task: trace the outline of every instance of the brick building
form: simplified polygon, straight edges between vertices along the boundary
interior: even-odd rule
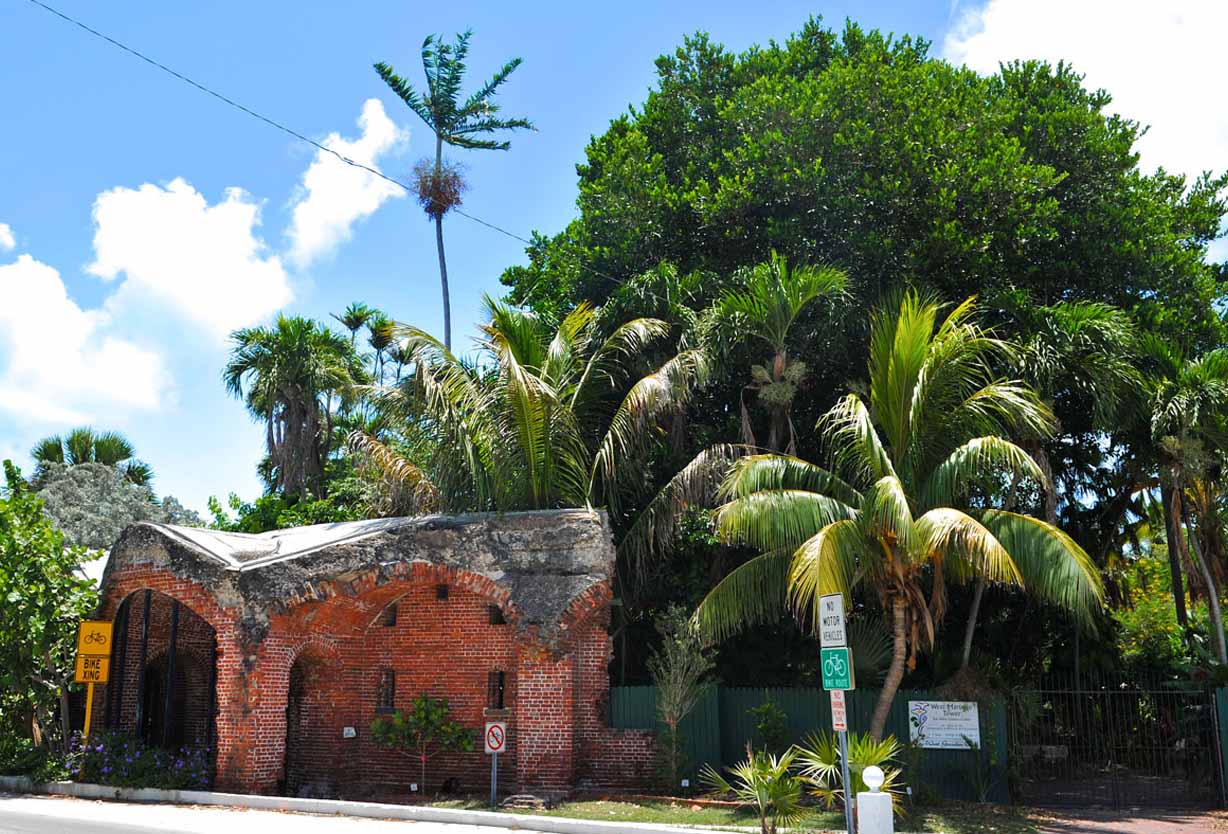
[[[369,726],[380,714],[403,708],[419,693],[448,697],[453,717],[479,734],[484,721],[501,718],[509,724],[508,754],[501,756],[501,783],[522,792],[560,795],[576,787],[634,786],[647,774],[653,739],[645,732],[612,730],[607,725],[611,644],[608,628],[614,553],[603,514],[568,511],[389,519],[314,526],[253,536],[143,523],[127,529],[114,548],[102,583],[102,617],[116,621],[111,684],[97,688],[95,708],[107,727],[136,733],[155,743],[205,745],[214,751],[216,788],[243,792],[386,799],[404,797],[419,777],[419,762],[373,743]],[[482,790],[488,783],[489,761],[478,743],[474,752],[432,758],[424,789]]]

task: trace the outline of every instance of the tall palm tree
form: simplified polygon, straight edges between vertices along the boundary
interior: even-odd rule
[[[385,352],[392,346],[394,339],[394,322],[381,312],[374,311],[366,324],[368,331],[368,343],[374,352],[372,371],[372,377],[377,385],[383,385]]]
[[[757,392],[759,400],[769,411],[770,419],[767,449],[795,453],[796,438],[791,416],[792,403],[807,372],[806,363],[788,356],[789,331],[804,308],[817,299],[839,295],[847,285],[847,275],[837,268],[822,266],[791,266],[784,257],[773,251],[768,260],[740,272],[737,278],[740,286],[725,293],[714,304],[705,327],[711,339],[725,347],[753,339],[766,343],[772,352],[766,363],[752,366],[753,381],[747,387]],[[744,401],[742,405],[743,442],[753,446],[756,442]],[[781,441],[787,435],[787,443],[782,450]]]
[[[1185,459],[1191,443],[1202,443],[1222,449],[1228,447],[1220,427],[1222,420],[1228,413],[1228,349],[1216,349],[1191,359],[1175,344],[1150,335],[1142,341],[1147,368],[1146,382],[1150,403],[1150,447],[1160,471],[1160,485],[1172,579],[1172,591],[1178,622],[1185,630],[1189,625],[1182,579],[1190,554],[1183,531],[1190,524],[1184,495],[1187,484]],[[1228,663],[1224,645],[1223,628],[1215,586],[1211,581],[1208,592],[1220,663]],[[1202,554],[1195,549],[1194,563],[1202,563]],[[1199,564],[1199,571],[1209,577],[1205,564]]]
[[[618,510],[620,489],[642,483],[642,469],[635,466],[658,434],[659,421],[686,403],[707,371],[702,352],[686,349],[638,379],[629,371],[649,345],[667,334],[667,325],[651,318],[625,322],[603,339],[596,328],[594,309],[585,303],[574,310],[554,329],[534,314],[485,298],[489,322],[482,327],[477,362],[462,362],[437,340],[416,327],[398,326],[397,335],[410,359],[411,370],[400,385],[380,395],[381,411],[405,433],[431,432],[437,457],[416,461],[412,472],[427,471],[452,510],[475,508],[504,510],[599,506]],[[459,472],[466,473],[462,482],[444,483]],[[370,444],[360,436],[354,440],[360,449]]]
[[[240,329],[232,334],[233,349],[223,375],[228,392],[244,401],[253,417],[266,423],[266,449],[274,472],[274,486],[288,496],[323,495],[324,466],[330,452],[333,414],[328,405],[333,394],[344,394],[367,379],[351,342],[308,318],[279,316],[275,326]]]
[[[99,432],[89,427],[81,427],[71,431],[67,436],[52,435],[39,441],[30,452],[35,464],[34,482],[38,483],[45,477],[51,465],[57,464],[71,466],[86,463],[99,463],[118,469],[125,479],[137,485],[148,485],[153,479],[153,470],[145,463],[136,459],[134,447],[128,439],[119,432],[109,431]]]
[[[422,44],[422,58],[427,90],[422,94],[383,61],[374,65],[380,77],[406,105],[418,115],[436,137],[433,169],[419,165],[417,172],[419,203],[435,225],[443,304],[445,349],[451,350],[450,298],[442,226],[443,215],[460,203],[460,196],[465,186],[459,168],[444,164],[443,144],[463,149],[508,150],[511,142],[484,137],[503,131],[534,128],[529,120],[522,118],[501,118],[495,97],[499,89],[522,61],[518,57],[509,61],[484,84],[462,101],[461,90],[472,31],[468,30],[456,36],[452,44],[444,43],[442,36],[429,35]]]
[[[1087,618],[1104,595],[1099,574],[1081,547],[1052,524],[1017,513],[985,507],[979,497],[998,489],[1012,476],[1040,481],[1040,470],[1025,451],[1001,436],[1014,430],[1045,434],[1053,423],[1051,414],[1030,389],[1016,381],[999,378],[993,369],[1011,358],[1014,350],[975,323],[973,298],[957,306],[938,324],[939,305],[910,291],[893,309],[877,312],[871,322],[868,403],[856,394],[847,394],[819,421],[832,463],[829,469],[786,455],[750,455],[734,464],[722,487],[726,501],[716,512],[717,531],[724,541],[752,546],[763,554],[739,567],[714,588],[696,613],[701,627],[718,639],[750,624],[775,620],[788,603],[798,620],[814,624],[821,594],[842,593],[848,598],[859,584],[882,605],[893,640],[892,656],[869,731],[881,739],[893,697],[919,649],[931,645],[945,609],[948,582],[967,582],[979,576],[1024,586],[1029,592]]]
[[[1014,365],[1019,376],[1027,382],[1053,410],[1059,421],[1059,430],[1075,420],[1084,430],[1109,432],[1136,397],[1143,380],[1137,369],[1137,338],[1130,315],[1110,305],[1092,302],[1063,302],[1052,306],[1026,308],[1022,324],[1025,334],[1020,339]],[[1058,491],[1051,457],[1044,437],[1027,435],[1016,438],[1035,460],[1042,473],[1041,489],[1045,521],[1056,526],[1058,519]],[[987,581],[983,575],[977,579],[962,645],[961,669],[970,665],[973,638]],[[1003,509],[1012,510],[1019,490],[1008,487],[1004,490]]]
[[[340,323],[351,333],[351,344],[355,344],[357,331],[363,328],[374,316],[378,315],[378,311],[361,302],[352,302],[341,315],[331,313],[332,317]]]

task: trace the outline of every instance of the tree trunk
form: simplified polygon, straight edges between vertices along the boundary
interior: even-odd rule
[[[68,686],[62,684],[59,689],[60,707],[61,735],[61,752],[66,755],[70,749],[71,731],[71,721]]]
[[[1211,624],[1215,639],[1215,644],[1218,661],[1221,665],[1228,665],[1228,648],[1225,644],[1225,638],[1218,590],[1202,553],[1202,549],[1192,525],[1188,510],[1183,504],[1182,511],[1184,525],[1188,534],[1191,548],[1195,562],[1207,586]]]
[[[451,334],[450,298],[442,228],[442,213],[436,205],[433,207],[436,230],[436,236],[443,305],[444,335],[444,343],[449,353],[452,349]],[[436,142],[435,183],[437,188],[442,172],[442,139],[437,133]]]
[[[1176,486],[1173,467],[1166,467],[1165,476],[1162,480],[1161,490],[1171,577],[1171,587],[1178,624],[1183,631],[1188,630],[1189,623],[1185,602],[1185,595],[1182,578],[1182,568],[1181,547],[1183,540],[1180,524],[1181,506],[1181,498]]]
[[[874,741],[881,741],[894,698],[903,679],[907,655],[906,604],[904,598],[894,597],[892,603],[893,656],[872,717],[870,733]]]
[[[973,599],[966,626],[962,649],[961,672],[969,667],[973,639],[982,600],[987,584],[984,576],[978,577]]]
[[[1057,501],[1056,486],[1051,461],[1047,451],[1041,443],[1037,443],[1030,448],[1031,455],[1041,471],[1044,478],[1043,489],[1045,509],[1045,520],[1050,524],[1057,525]]]

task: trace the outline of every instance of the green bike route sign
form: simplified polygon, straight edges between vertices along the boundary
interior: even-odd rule
[[[846,647],[821,648],[822,685],[825,690],[855,690],[855,684],[850,650]]]

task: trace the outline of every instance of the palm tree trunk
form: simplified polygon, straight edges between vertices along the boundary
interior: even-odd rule
[[[977,580],[973,599],[966,626],[962,649],[962,654],[960,671],[964,671],[969,667],[972,644],[982,600],[987,584],[985,577],[980,575]]]
[[[1182,578],[1182,568],[1181,547],[1183,540],[1180,524],[1180,495],[1176,488],[1174,467],[1166,467],[1166,472],[1161,487],[1171,579],[1171,587],[1178,624],[1183,631],[1188,630],[1189,623],[1185,602],[1185,595]]]
[[[451,332],[450,298],[442,226],[442,214],[437,207],[433,207],[435,214],[436,237],[443,304],[444,336],[444,343],[449,353],[452,347]],[[438,185],[442,172],[442,138],[437,133],[436,141],[435,184]]]
[[[1195,562],[1207,586],[1211,624],[1214,635],[1218,661],[1222,665],[1228,665],[1228,648],[1225,644],[1225,636],[1218,590],[1202,553],[1201,545],[1192,526],[1188,509],[1183,505],[1182,514]]]
[[[1057,525],[1057,500],[1055,480],[1051,461],[1047,451],[1041,443],[1037,442],[1030,448],[1031,455],[1041,471],[1044,478],[1043,488],[1045,509],[1045,520],[1050,524]]]
[[[906,604],[903,598],[895,597],[892,602],[893,656],[872,717],[870,733],[874,741],[881,741],[895,696],[903,679],[907,653],[907,634],[905,618]]]

